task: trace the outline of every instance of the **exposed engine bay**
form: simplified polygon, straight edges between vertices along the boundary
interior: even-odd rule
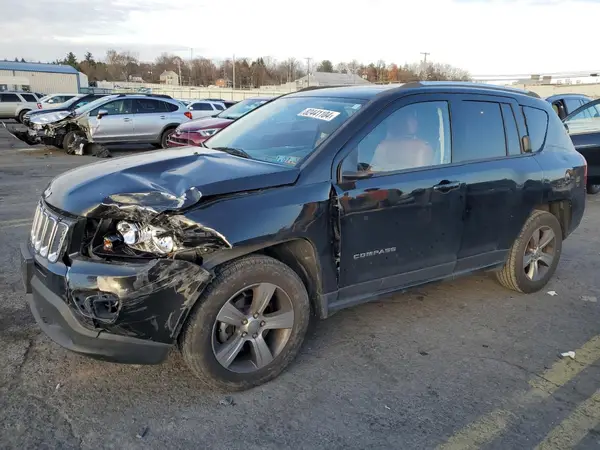
[[[36,115],[29,117],[25,115],[22,123],[28,128],[24,131],[8,126],[2,121],[2,124],[12,136],[30,145],[42,144],[64,149],[67,154],[95,156],[101,158],[107,158],[112,156],[109,150],[101,144],[94,142],[93,136],[100,124],[94,129],[90,124],[87,115],[76,116],[74,112],[68,111],[47,112],[49,113]]]

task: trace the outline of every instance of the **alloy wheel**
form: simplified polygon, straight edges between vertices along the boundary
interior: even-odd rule
[[[556,239],[554,231],[549,226],[542,226],[534,231],[526,246],[523,258],[523,268],[528,279],[532,281],[537,281],[543,278],[551,267],[555,257]]]
[[[260,283],[247,287],[233,295],[223,306],[217,315],[212,332],[212,348],[217,361],[225,368],[233,372],[246,373],[258,370],[268,365],[281,353],[289,340],[294,322],[294,313],[291,299],[282,288],[270,283]]]

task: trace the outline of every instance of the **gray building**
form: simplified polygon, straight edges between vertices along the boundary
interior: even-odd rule
[[[47,94],[54,93],[80,93],[80,88],[88,86],[86,75],[81,74],[74,68],[68,65],[58,65],[52,64],[0,61],[0,90],[7,90],[11,89],[22,90],[28,90],[32,92],[39,92]]]

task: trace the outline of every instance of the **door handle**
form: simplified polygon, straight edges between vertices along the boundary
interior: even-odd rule
[[[166,119],[166,116],[162,115],[164,116],[160,116],[160,119]]]
[[[133,120],[130,118],[124,118],[123,121],[126,122],[130,122]]]
[[[453,181],[443,180],[438,184],[433,186],[434,191],[447,192],[459,188],[461,185],[461,183],[457,181]]]

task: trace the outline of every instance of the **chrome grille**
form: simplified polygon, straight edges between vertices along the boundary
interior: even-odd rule
[[[31,245],[36,253],[53,263],[57,261],[61,255],[71,223],[60,217],[46,208],[43,204],[38,204],[33,221],[30,238]]]

